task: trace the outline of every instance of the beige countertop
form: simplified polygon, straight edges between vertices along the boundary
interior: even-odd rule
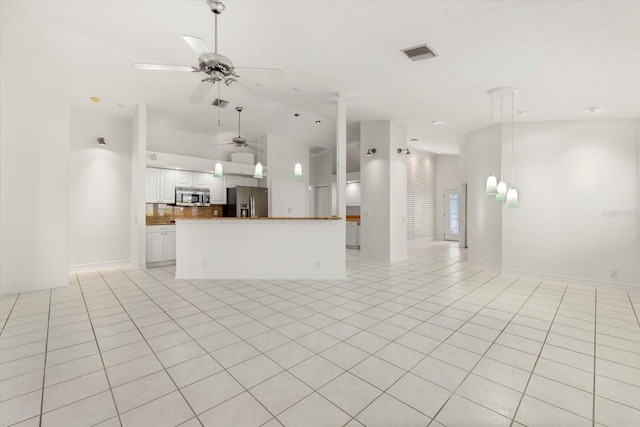
[[[339,220],[343,218],[339,217],[217,217],[215,218],[190,218],[176,219],[176,221],[206,221],[229,220],[251,221],[256,220]]]

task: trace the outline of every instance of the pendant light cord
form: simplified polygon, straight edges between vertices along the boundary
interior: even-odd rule
[[[490,152],[493,152],[493,145],[494,147],[493,138],[493,92],[490,92],[490,96],[491,98],[490,103],[491,107],[490,112]],[[494,159],[493,165],[493,169],[497,168],[496,167]],[[493,170],[492,173],[493,175]]]
[[[511,104],[512,109],[511,120],[512,120],[511,127],[512,139],[511,143],[512,147],[512,160],[511,164],[512,170],[511,169],[512,175],[511,183],[512,189],[514,186],[514,133],[514,107],[515,91],[512,91],[512,106]]]
[[[217,54],[218,52],[218,41],[217,37],[218,31],[217,32],[218,26],[218,15],[216,14],[214,14],[214,53]]]
[[[501,99],[500,108],[501,108],[500,121],[501,126],[500,133],[501,137],[500,146],[500,180],[503,181],[503,165],[502,144],[502,138],[504,134],[503,131],[503,99],[504,99],[501,95],[500,101]]]

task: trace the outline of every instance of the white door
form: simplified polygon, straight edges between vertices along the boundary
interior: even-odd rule
[[[319,217],[328,217],[332,215],[331,210],[331,191],[329,186],[322,187],[316,187],[316,215]]]
[[[444,195],[444,240],[455,241],[459,241],[460,233],[460,190],[445,190]]]

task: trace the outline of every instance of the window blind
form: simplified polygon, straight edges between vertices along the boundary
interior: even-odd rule
[[[431,238],[435,239],[436,235],[436,156],[428,153],[412,151],[407,157],[407,223],[408,239],[427,238]]]

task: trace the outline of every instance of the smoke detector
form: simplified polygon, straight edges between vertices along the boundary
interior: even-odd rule
[[[417,61],[421,60],[435,57],[437,55],[425,44],[421,45],[401,50],[407,55],[407,57],[413,61]]]

